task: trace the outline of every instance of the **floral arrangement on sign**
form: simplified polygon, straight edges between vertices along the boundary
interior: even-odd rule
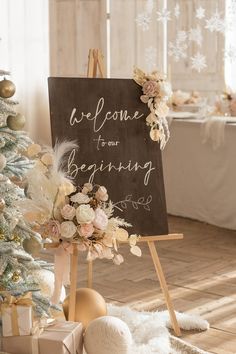
[[[63,166],[64,157],[66,153],[77,147],[74,143],[68,142],[58,143],[53,151],[42,151],[39,145],[35,144],[29,148],[28,152],[30,156],[37,160],[34,168],[27,174],[27,193],[28,199],[20,204],[26,219],[34,222],[35,229],[40,233],[46,242],[50,242],[56,244],[55,258],[55,283],[59,284],[56,290],[54,289],[53,303],[58,303],[63,278],[64,285],[68,284],[69,278],[68,259],[73,250],[74,245],[80,251],[87,251],[87,260],[90,261],[99,258],[111,259],[117,265],[121,264],[124,260],[122,255],[118,251],[118,243],[126,241],[129,244],[131,253],[137,256],[141,256],[141,250],[136,244],[138,239],[138,235],[129,235],[127,231],[121,227],[127,227],[131,225],[121,218],[113,216],[114,212],[114,208],[113,204],[109,199],[107,191],[104,186],[94,185],[90,183],[86,183],[81,187],[75,187],[71,181],[66,176],[62,166]]]
[[[169,110],[167,102],[170,98],[172,94],[171,84],[167,81],[165,76],[157,71],[154,71],[150,74],[146,74],[141,70],[135,67],[133,79],[138,85],[142,86],[142,91],[143,93],[140,97],[141,101],[147,104],[150,110],[150,114],[146,118],[146,122],[150,129],[150,136],[153,141],[160,142],[160,148],[163,150],[170,136],[168,124],[166,118],[168,114]]]
[[[216,109],[215,114],[229,116],[236,116],[236,93],[234,92],[229,88],[227,88],[218,98],[215,104]]]

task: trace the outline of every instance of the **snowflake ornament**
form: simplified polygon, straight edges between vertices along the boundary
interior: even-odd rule
[[[191,69],[193,69],[199,72],[197,73],[200,73],[203,69],[207,67],[206,62],[206,57],[198,52],[196,55],[190,58],[191,60]]]
[[[200,19],[200,20],[204,18],[205,16],[205,9],[200,6],[201,7],[197,8],[196,13],[196,18]]]
[[[168,55],[172,57],[174,57],[173,58],[175,62],[179,62],[181,58],[182,59],[183,59],[187,57],[186,51],[187,49],[187,44],[183,43],[184,44],[177,44],[170,42],[169,41],[168,48]]]
[[[209,19],[206,19],[206,23],[205,28],[209,30],[211,32],[219,32],[223,34],[225,33],[226,29],[226,23],[225,18],[221,17],[220,13],[219,12],[217,8],[215,12]]]
[[[140,13],[142,14],[138,14],[137,18],[135,20],[138,26],[140,26],[143,31],[147,31],[149,29],[150,21],[151,23],[151,18],[149,14],[147,13]]]
[[[179,18],[180,14],[180,7],[179,3],[176,3],[174,10],[174,16],[177,18]]]
[[[233,46],[231,44],[228,49],[223,50],[225,60],[229,60],[231,63],[236,61],[236,47]]]
[[[196,27],[198,28],[191,28],[188,33],[188,37],[189,41],[193,41],[194,42],[199,46],[203,45],[202,44],[203,39],[201,27],[199,26]]]
[[[157,63],[157,48],[156,48],[152,46],[146,48],[144,53],[145,59],[145,61],[148,67],[148,72],[151,72],[156,67]]]
[[[171,19],[170,14],[172,13],[166,9],[163,9],[161,12],[157,11],[157,16],[158,14],[157,20],[158,22],[162,22],[164,24],[168,21],[172,20]]]
[[[173,42],[169,42],[168,47],[168,54],[169,56],[173,56],[174,61],[177,62],[181,59],[183,59],[187,57],[186,51],[188,47],[186,42],[187,38],[187,32],[185,31],[179,31],[178,30],[176,39],[174,43]]]

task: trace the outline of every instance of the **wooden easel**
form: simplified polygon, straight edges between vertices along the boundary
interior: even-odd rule
[[[177,336],[181,336],[181,332],[177,321],[174,309],[166,281],[161,264],[160,260],[158,256],[155,244],[155,241],[178,240],[183,238],[183,234],[167,234],[169,235],[144,236],[140,238],[139,242],[147,242],[154,265],[163,293],[168,310],[170,315],[171,323],[173,327],[174,331]],[[69,312],[68,321],[74,321],[75,317],[76,290],[77,286],[77,278],[78,256],[78,251],[75,243],[73,253],[71,256],[71,268],[70,279],[71,283],[70,288],[69,308]],[[104,72],[103,57],[101,51],[97,49],[89,49],[88,66],[87,77],[96,77],[98,68],[101,77],[104,78]],[[88,287],[92,287],[93,264],[91,260],[88,264]]]

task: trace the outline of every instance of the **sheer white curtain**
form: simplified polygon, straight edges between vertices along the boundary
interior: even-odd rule
[[[236,0],[226,0],[226,12],[227,26],[228,24],[230,30],[226,32],[225,53],[226,53],[225,58],[225,77],[226,85],[230,87],[235,93],[236,89]]]
[[[0,0],[0,69],[11,70],[11,78],[16,85],[17,90],[14,97],[19,101],[18,111],[25,115],[27,122],[25,129],[29,131],[30,135],[35,141],[39,142],[50,143],[50,138],[49,115],[48,100],[47,79],[49,72],[49,49],[48,0]]]

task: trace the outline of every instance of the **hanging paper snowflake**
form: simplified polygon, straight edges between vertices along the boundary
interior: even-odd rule
[[[225,34],[226,27],[226,23],[225,18],[221,17],[220,13],[219,12],[217,8],[215,12],[209,19],[206,19],[206,23],[205,28],[209,30],[211,32],[219,32],[223,34]]]
[[[196,13],[196,18],[200,19],[200,20],[204,18],[205,16],[205,9],[200,6],[201,7],[197,8]]]
[[[179,18],[180,14],[180,7],[179,3],[176,3],[174,10],[174,16],[177,18]]]
[[[177,62],[181,59],[183,59],[187,57],[186,51],[188,47],[186,43],[187,35],[186,31],[179,31],[178,30],[176,39],[174,43],[173,42],[169,42],[168,47],[168,54],[169,56],[173,56],[174,61]]]
[[[229,60],[231,63],[235,61],[236,61],[236,47],[235,47],[231,45],[230,44],[229,48],[228,48],[224,50],[223,51],[225,60]]]
[[[138,14],[137,18],[135,20],[138,26],[140,26],[143,31],[147,31],[149,29],[150,21],[151,23],[151,18],[149,14],[145,13],[140,13],[142,14]]]
[[[198,52],[196,55],[190,58],[191,60],[191,69],[193,69],[199,72],[197,73],[200,73],[203,69],[207,67],[206,62],[206,57]]]
[[[170,14],[172,13],[166,9],[163,9],[161,12],[157,11],[157,16],[158,14],[157,21],[163,22],[161,23],[165,24],[167,21],[171,20]]]
[[[147,65],[148,69],[148,72],[150,72],[156,68],[157,66],[157,48],[150,46],[145,49],[145,61]]]
[[[191,28],[188,33],[188,37],[189,41],[193,41],[193,42],[197,43],[198,46],[201,46],[202,44],[203,37],[202,36],[202,31],[200,26],[197,26],[197,28]]]

